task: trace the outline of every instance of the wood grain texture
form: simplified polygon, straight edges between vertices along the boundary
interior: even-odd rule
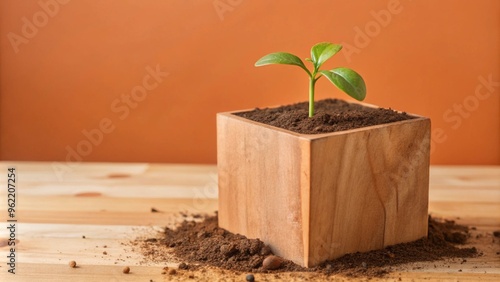
[[[314,265],[326,259],[336,258],[347,253],[372,250],[399,243],[412,241],[426,236],[427,232],[430,126],[429,120],[422,118],[373,127],[369,130],[358,130],[348,133],[322,137],[311,141],[310,171],[311,175],[310,247],[313,253],[309,257],[309,264]]]
[[[197,213],[201,212],[212,213],[217,207],[217,195],[209,192],[218,190],[212,176],[217,173],[216,166],[101,163],[83,163],[65,176],[67,180],[57,181],[51,163],[11,162],[0,162],[0,171],[6,171],[7,166],[17,166],[20,183],[18,187],[20,227],[18,231],[19,248],[18,273],[14,276],[6,272],[6,247],[0,243],[0,281],[194,281],[244,281],[245,274],[211,268],[205,271],[181,271],[175,276],[161,275],[162,266],[176,267],[178,262],[171,260],[160,262],[144,262],[141,254],[129,246],[121,244],[139,236],[151,236],[165,226],[172,226],[185,219],[178,212],[177,208]],[[473,236],[468,247],[473,246],[485,254],[461,264],[461,260],[410,264],[395,268],[393,273],[384,278],[375,278],[370,281],[433,281],[500,281],[500,244],[492,242],[492,231],[500,229],[500,167],[479,166],[432,166],[430,176],[429,212],[436,216],[455,220],[459,223],[477,227],[477,232],[484,236],[478,239]],[[256,281],[350,281],[354,279],[337,275],[327,278],[317,273],[284,273],[277,276],[273,274],[255,274]],[[85,198],[85,202],[78,203],[82,198],[76,194],[94,191],[103,195]],[[110,172],[121,174],[134,174],[130,179],[105,177]],[[5,191],[0,189],[0,211],[5,210]],[[150,206],[163,207],[165,213],[149,213]],[[74,269],[68,268],[69,260],[75,260],[81,267]],[[7,238],[7,230],[0,227],[0,241]],[[131,273],[127,275],[120,272],[126,265],[131,267]],[[0,173],[0,183],[5,183],[6,173]],[[0,221],[5,222],[6,218],[4,211],[0,213]],[[101,254],[106,249],[109,255]],[[194,275],[194,280],[188,277]]]
[[[251,238],[258,238],[270,245],[274,252],[279,255],[295,261],[301,261],[303,257],[304,242],[303,241],[301,193],[300,179],[302,174],[301,159],[301,140],[284,132],[270,129],[263,129],[258,124],[241,119],[226,115],[217,115],[218,147],[219,197],[219,225],[232,232],[242,234]],[[288,248],[281,248],[283,243],[287,244]]]
[[[304,266],[313,266],[325,260],[336,258],[347,253],[371,250],[424,237],[427,233],[430,133],[430,119],[421,118],[334,133],[314,135],[299,134],[248,120],[229,113],[222,113],[217,115],[218,137],[219,202],[219,221],[221,226],[233,232],[260,239],[269,244],[276,253]]]

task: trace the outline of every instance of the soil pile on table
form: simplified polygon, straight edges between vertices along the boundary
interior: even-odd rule
[[[257,109],[248,112],[238,113],[236,115],[255,121],[304,134],[316,134],[334,132],[399,121],[415,118],[405,113],[400,113],[390,109],[365,107],[358,104],[351,104],[341,100],[335,99],[326,99],[315,102],[315,115],[311,118],[308,117],[308,102],[305,102],[273,108]]]
[[[218,227],[217,216],[208,216],[199,221],[184,221],[175,229],[166,228],[159,238],[149,238],[140,242],[143,254],[148,258],[155,261],[161,260],[163,254],[159,251],[166,249],[181,261],[190,264],[180,264],[187,269],[195,269],[201,265],[208,265],[230,270],[245,272],[282,272],[299,271],[308,272],[312,271],[327,274],[343,274],[349,276],[381,276],[391,271],[391,267],[412,262],[420,262],[440,260],[446,258],[458,258],[462,259],[477,256],[479,252],[474,248],[457,248],[456,244],[464,244],[469,236],[468,227],[459,225],[452,221],[440,221],[429,217],[429,236],[413,242],[400,244],[369,252],[349,254],[337,259],[325,262],[319,266],[312,268],[304,268],[290,261],[284,260],[276,270],[265,269],[262,265],[265,258],[272,254],[271,249],[258,239],[249,239],[241,235],[231,233]]]
[[[435,219],[429,216],[428,225],[428,236],[416,241],[390,246],[383,249],[362,253],[348,254],[335,260],[323,263],[320,267],[325,269],[327,273],[343,272],[349,275],[356,276],[362,275],[371,276],[380,276],[386,273],[390,272],[390,267],[407,263],[416,262],[434,261],[446,258],[458,258],[463,259],[477,256],[478,252],[476,248],[459,248],[455,245],[465,244],[469,235],[469,230],[467,226],[458,225],[453,221],[445,220],[443,221]]]

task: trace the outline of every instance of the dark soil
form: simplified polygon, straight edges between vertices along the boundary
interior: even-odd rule
[[[335,99],[326,99],[315,102],[315,115],[311,118],[308,117],[308,102],[305,102],[273,108],[257,109],[247,112],[237,113],[236,115],[255,121],[303,134],[316,134],[334,132],[399,121],[415,118],[405,113],[400,113],[390,109],[365,107],[358,104],[351,104],[341,100]]]
[[[183,269],[196,269],[201,265],[215,266],[224,269],[243,272],[285,272],[298,271],[323,273],[327,275],[334,274],[343,274],[349,276],[360,276],[371,277],[382,276],[390,271],[392,266],[413,262],[437,261],[446,258],[458,258],[462,259],[477,256],[479,252],[474,248],[459,248],[455,245],[465,243],[469,235],[468,227],[459,225],[452,221],[440,221],[429,217],[429,230],[428,237],[413,242],[400,244],[373,251],[362,253],[349,254],[335,260],[325,262],[319,266],[312,268],[305,268],[285,259],[276,270],[270,270],[263,268],[262,264],[265,258],[272,254],[271,249],[258,239],[248,239],[241,235],[231,233],[218,227],[217,216],[207,216],[200,222],[184,220],[175,230],[167,228],[160,238],[151,238],[144,240],[140,243],[144,255],[156,261],[162,258],[162,254],[157,251],[166,246],[180,260]]]

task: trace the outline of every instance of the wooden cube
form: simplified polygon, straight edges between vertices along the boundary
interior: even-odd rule
[[[382,248],[389,245],[416,240],[427,235],[430,135],[430,119],[423,117],[397,122],[338,132],[314,135],[300,134],[249,120],[229,113],[217,113],[217,137],[219,185],[219,226],[229,231],[265,241],[276,254],[303,266],[311,267],[329,259],[333,259],[348,253],[361,252]]]

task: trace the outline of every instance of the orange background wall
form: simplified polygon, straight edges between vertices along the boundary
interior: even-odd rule
[[[253,68],[254,62],[264,54],[275,51],[289,51],[303,58],[309,56],[309,47],[322,40],[345,44],[344,50],[327,63],[327,67],[348,66],[362,74],[369,86],[366,102],[431,117],[433,129],[432,164],[500,164],[500,46],[500,0],[440,0],[321,1],[177,0],[104,0],[99,1],[59,0],[1,0],[0,8],[0,160],[54,160],[175,162],[214,163],[216,159],[215,112],[292,103],[307,100],[307,77],[299,68],[288,66]],[[331,97],[348,98],[325,80],[318,83],[317,99]],[[148,67],[154,69],[158,66],[166,74],[157,81],[148,80]],[[138,101],[121,101],[122,96],[133,92]],[[140,93],[145,78],[149,91]],[[71,153],[80,149],[80,159]],[[90,141],[83,132],[91,133]]]

